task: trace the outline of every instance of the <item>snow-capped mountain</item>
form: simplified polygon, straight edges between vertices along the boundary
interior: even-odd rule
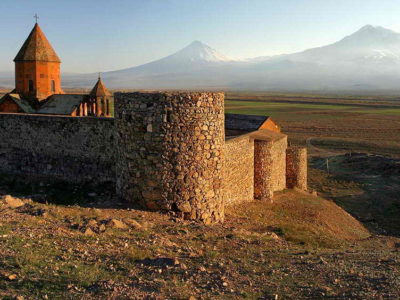
[[[264,85],[272,89],[314,89],[318,90],[335,89],[345,90],[360,89],[400,89],[400,34],[388,29],[366,25],[356,32],[331,45],[311,49],[297,53],[271,57],[253,66],[269,79]],[[254,77],[252,85],[256,82],[261,82]]]
[[[199,41],[194,41],[189,45],[176,53],[165,58],[164,60],[176,61],[183,62],[181,61],[192,62],[225,62],[234,60],[222,54],[217,51],[209,46]]]
[[[333,44],[296,53],[273,56],[258,57],[253,59],[235,60],[229,58],[200,41],[196,41],[175,53],[161,59],[135,67],[103,73],[104,80],[109,88],[152,89],[220,89],[273,90],[376,90],[393,89],[400,90],[400,34],[388,29],[367,25],[350,35]],[[96,74],[66,75],[62,80],[67,87],[90,87],[96,78]]]
[[[328,63],[355,62],[367,60],[399,60],[400,58],[400,34],[382,27],[374,27],[368,24],[353,34],[333,44],[323,47],[311,49],[297,54],[291,55],[290,59],[302,61],[313,61],[319,63]]]
[[[154,72],[158,73],[175,71],[195,66],[200,67],[208,66],[216,64],[234,61],[207,45],[199,41],[195,41],[184,48],[173,54],[158,60],[146,64],[131,68],[121,70],[115,72],[129,72],[135,73],[137,72],[141,73]],[[111,74],[116,73],[114,72],[108,72]]]
[[[304,89],[320,90],[333,89],[400,89],[400,34],[388,29],[367,25],[354,33],[333,44],[304,51],[297,53],[237,61],[233,61],[210,47],[200,42],[195,42],[183,49],[172,55],[152,63],[125,70],[131,72],[130,84],[136,87],[151,88],[205,88],[209,87],[235,89],[252,89],[261,90],[266,89],[293,90]],[[109,72],[111,85],[119,86],[122,82],[119,73],[125,71]],[[124,80],[124,86],[128,86],[128,81]]]
[[[211,75],[214,71],[229,65],[237,63],[236,61],[220,53],[216,50],[205,44],[199,41],[195,41],[173,54],[155,61],[135,67],[103,73],[102,77],[110,88],[141,88],[145,89],[160,88],[201,88],[204,86],[220,86],[220,82],[224,80],[225,75],[216,80],[215,75]],[[69,86],[86,86],[87,81],[82,76],[78,77],[64,77],[64,82],[67,82]],[[94,73],[90,76],[95,78]]]
[[[102,76],[107,85],[113,88],[142,88],[146,89],[159,88],[194,88],[192,87],[200,88],[205,85],[210,86],[215,84],[215,79],[209,76],[213,70],[223,66],[235,63],[234,59],[229,58],[207,45],[199,41],[195,41],[173,54],[152,62],[138,66],[115,71],[105,72]],[[96,79],[95,74],[87,74],[82,76],[64,76],[63,80],[67,85],[76,87],[87,86],[89,76]]]

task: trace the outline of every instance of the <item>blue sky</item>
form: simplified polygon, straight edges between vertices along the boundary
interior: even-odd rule
[[[40,16],[39,23],[50,41],[63,61],[62,68],[63,72],[88,72],[107,71],[134,66],[154,60],[170,54],[184,47],[194,40],[200,40],[228,56],[242,58],[294,52],[334,42],[368,24],[383,26],[400,32],[400,0],[33,0],[0,0],[0,9],[2,16],[0,20],[0,71],[13,70],[12,60],[26,38],[34,24],[33,16],[36,12]]]

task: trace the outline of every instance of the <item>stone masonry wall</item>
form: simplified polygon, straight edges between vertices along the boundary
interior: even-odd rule
[[[225,144],[225,155],[224,178],[224,193],[225,203],[229,205],[247,201],[254,201],[254,140],[248,135],[244,135],[239,137],[228,139]]]
[[[255,154],[254,153],[255,160],[254,179],[255,183],[254,190],[254,198],[258,200],[271,200],[273,196],[273,189],[272,178],[273,174],[272,169],[272,141],[256,140],[254,144]]]
[[[223,220],[224,216],[223,189],[223,149],[225,141],[224,126],[224,95],[220,93],[115,93],[115,116],[117,135],[117,193],[123,201],[134,204],[139,204],[152,210],[172,210],[182,214],[185,218],[201,220],[207,224]]]
[[[273,192],[285,190],[286,186],[286,157],[287,141],[287,137],[276,141],[272,145],[272,168],[273,172],[272,183]]]
[[[290,147],[287,149],[286,162],[287,170],[286,174],[287,178],[287,188],[297,188],[305,191],[308,189],[307,180],[307,149],[302,147]]]
[[[25,174],[53,178],[71,182],[81,183],[85,182],[94,183],[115,182],[114,133],[114,120],[109,118],[83,118],[14,114],[0,114],[0,173]]]
[[[254,182],[255,180],[254,195],[255,199],[264,200],[271,200],[275,191],[279,191],[286,188],[286,158],[287,138],[285,137],[280,138],[274,137],[264,136],[258,132],[252,135],[255,139],[255,143],[254,147],[255,151],[254,157],[255,161],[254,166]]]
[[[15,114],[0,114],[0,173],[21,174],[59,179],[69,182],[101,184],[107,182],[115,183],[118,196],[127,203],[137,204],[152,210],[174,211],[188,219],[200,220],[207,224],[224,221],[224,206],[259,199],[271,199],[275,191],[283,190],[287,186],[307,190],[307,153],[305,148],[287,148],[287,136],[278,132],[261,130],[225,140],[224,119],[224,97],[222,93],[191,93],[116,93],[115,98],[115,118],[73,117]]]

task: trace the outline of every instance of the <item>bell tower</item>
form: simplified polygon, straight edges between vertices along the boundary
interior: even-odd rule
[[[106,87],[101,78],[100,73],[99,74],[98,80],[89,95],[89,109],[88,114],[97,116],[110,117],[111,115],[110,107],[111,103],[111,99],[112,95]]]
[[[39,102],[54,94],[63,94],[61,87],[60,66],[61,62],[59,58],[44,34],[37,22],[18,53],[14,60],[15,64],[15,92],[19,94],[24,98]]]

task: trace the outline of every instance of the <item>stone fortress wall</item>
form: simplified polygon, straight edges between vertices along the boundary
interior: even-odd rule
[[[271,200],[273,196],[274,192],[286,189],[286,161],[287,139],[286,135],[268,130],[266,131],[262,130],[227,139],[225,143],[224,187],[225,204],[230,205],[255,199],[262,200]]]
[[[234,137],[225,137],[224,122],[224,97],[222,93],[187,92],[181,93],[115,93],[115,118],[75,117],[63,117],[15,114],[0,114],[0,173],[27,174],[61,179],[70,182],[87,182],[99,184],[106,182],[115,183],[117,196],[128,204],[138,204],[150,210],[174,211],[188,219],[200,220],[207,224],[223,221],[225,205],[232,205],[256,199],[271,200],[274,192],[289,188],[307,189],[307,154],[304,148],[287,148],[287,135],[269,130],[261,130]]]
[[[231,205],[237,203],[254,200],[254,139],[248,134],[237,137],[229,138],[226,141],[224,150],[225,152],[224,179],[224,196],[226,205]]]
[[[76,183],[92,183],[99,184],[115,181],[115,153],[114,120],[110,118],[89,118],[16,114],[5,114],[0,114],[0,172],[5,173],[48,177]]]

